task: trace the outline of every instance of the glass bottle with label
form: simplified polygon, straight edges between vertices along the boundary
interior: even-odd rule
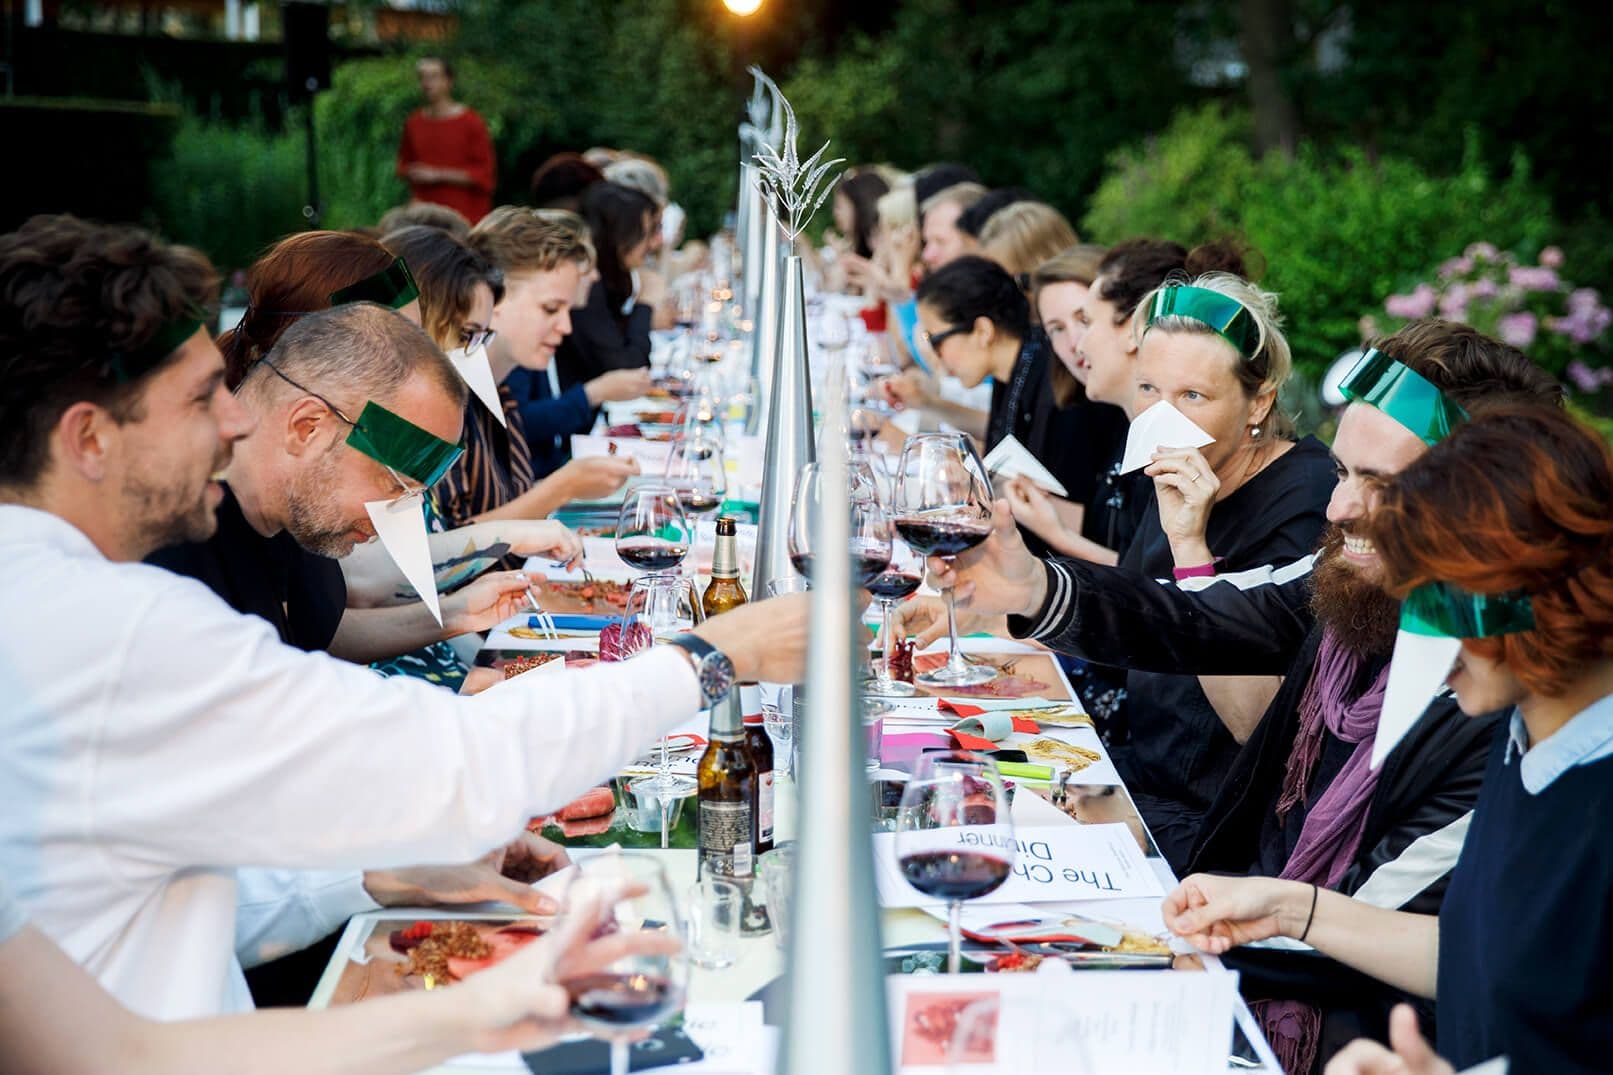
[[[753,850],[758,857],[774,847],[774,795],[773,746],[766,730],[762,710],[760,686],[754,683],[740,684],[741,705],[744,716],[745,740],[757,775],[754,814]]]
[[[708,744],[697,766],[698,876],[734,880],[748,884],[754,870],[754,829],[757,771],[746,743],[739,692],[734,690],[712,707]]]
[[[702,597],[702,609],[707,618],[747,603],[747,597],[740,580],[735,518],[725,515],[718,518],[710,582]]]

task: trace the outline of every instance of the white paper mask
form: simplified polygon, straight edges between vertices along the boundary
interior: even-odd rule
[[[1213,438],[1170,403],[1160,400],[1134,419],[1130,425],[1120,472],[1126,474],[1146,466],[1151,462],[1153,454],[1161,449],[1200,448],[1214,442]]]
[[[1441,690],[1461,651],[1461,639],[1421,634],[1402,630],[1397,633],[1384,700],[1370,760],[1371,768],[1378,768],[1393,748],[1422,715]]]
[[[503,404],[493,377],[485,347],[481,347],[473,354],[468,354],[464,348],[457,348],[447,353],[448,359],[477,397],[502,425],[507,425]]]
[[[365,507],[383,546],[405,578],[413,587],[439,624],[442,620],[423,508],[423,494],[415,493],[390,501],[383,500],[366,502]]]

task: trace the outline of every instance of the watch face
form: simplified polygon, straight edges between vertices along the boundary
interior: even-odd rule
[[[734,683],[734,669],[731,661],[726,655],[719,652],[708,653],[700,662],[698,676],[703,696],[709,705],[719,700],[728,693]]]

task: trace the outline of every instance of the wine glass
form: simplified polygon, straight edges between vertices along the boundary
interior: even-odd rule
[[[616,551],[624,562],[642,571],[662,572],[677,568],[684,560],[692,543],[693,533],[675,488],[662,482],[635,486],[627,492],[618,516],[615,538]]]
[[[888,566],[891,557],[893,532],[889,517],[879,503],[872,487],[853,488],[846,508],[850,514],[847,552],[850,558],[852,582],[862,589]],[[817,530],[825,499],[820,464],[812,463],[803,467],[795,485],[788,537],[788,547],[791,563],[802,576],[811,579],[816,555]],[[827,499],[838,508],[841,503],[837,497],[831,496]]]
[[[612,1075],[625,1075],[629,1070],[629,1041],[623,1034],[653,1026],[684,1008],[688,977],[687,953],[681,950],[675,954],[645,953],[626,955],[598,969],[562,982],[570,997],[570,1013],[584,1024],[609,1037]],[[628,933],[651,930],[678,936],[681,918],[673,890],[659,861],[648,853],[605,853],[583,860],[575,883],[606,894],[610,901],[600,912],[600,921],[587,924],[598,931]],[[624,891],[626,898],[613,898]]]
[[[819,320],[815,342],[820,349],[832,355],[845,350],[851,341],[851,331],[847,318],[840,313],[831,311]]]
[[[1016,852],[1009,803],[998,768],[989,757],[962,751],[943,751],[919,755],[902,796],[896,822],[896,851],[903,878],[923,895],[947,901],[949,908],[949,973],[959,973],[961,936],[960,917],[963,902],[993,892],[1009,878]]]
[[[672,488],[686,515],[699,519],[719,508],[726,494],[726,469],[721,443],[699,431],[674,441],[669,452],[663,476],[665,484]]]
[[[941,557],[949,562],[955,555],[986,540],[991,531],[991,487],[984,468],[965,436],[957,432],[913,435],[905,444],[894,482],[894,508],[896,532],[920,555]],[[935,688],[970,686],[986,682],[998,675],[994,668],[967,662],[960,652],[957,633],[954,591],[949,587],[944,594],[948,620],[949,653],[945,666],[914,678],[922,685]]]
[[[627,639],[648,637],[657,640],[691,628],[702,621],[701,604],[692,580],[677,574],[648,574],[635,579],[630,588],[624,614],[622,638]],[[636,778],[628,788],[639,803],[652,796],[658,801],[661,824],[661,843],[663,848],[669,847],[671,816],[674,803],[695,793],[699,788],[695,780],[671,773],[669,738],[663,735],[660,740],[658,772],[653,776]]]
[[[917,693],[917,689],[911,684],[895,679],[892,673],[892,654],[897,643],[893,612],[896,603],[915,593],[921,582],[921,568],[903,569],[893,558],[888,567],[868,583],[867,589],[881,604],[881,636],[884,640],[883,658],[876,667],[876,676],[867,687],[871,694],[895,697],[908,697]]]

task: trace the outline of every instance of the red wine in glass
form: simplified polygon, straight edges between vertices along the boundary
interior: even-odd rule
[[[676,1009],[679,998],[675,987],[665,979],[643,974],[600,972],[568,980],[564,984],[571,998],[570,1011],[580,1019],[608,1028],[626,1028],[647,1026],[657,1022]]]
[[[971,900],[995,891],[1006,881],[1011,871],[1011,864],[1006,860],[979,852],[924,851],[903,856],[899,861],[902,873],[907,883],[923,894],[950,902]]]
[[[680,488],[677,492],[677,498],[686,511],[698,514],[713,510],[720,506],[722,497],[708,490],[692,488]]]
[[[916,551],[925,556],[953,556],[985,541],[990,536],[991,526],[989,520],[954,520],[925,517],[898,517],[894,521],[898,534]]]
[[[623,561],[639,569],[657,572],[669,570],[681,564],[688,552],[688,544],[654,537],[632,537],[619,540],[617,544],[617,552]]]
[[[853,553],[851,557],[852,580],[858,587],[867,588],[873,579],[877,578],[889,564],[888,557],[881,557],[878,553],[866,554]],[[815,556],[811,553],[791,553],[790,558],[792,565],[798,573],[809,580],[813,577],[812,572]]]
[[[883,571],[869,581],[865,586],[875,598],[886,601],[900,600],[916,592],[921,582],[919,574],[904,572],[892,567]]]

